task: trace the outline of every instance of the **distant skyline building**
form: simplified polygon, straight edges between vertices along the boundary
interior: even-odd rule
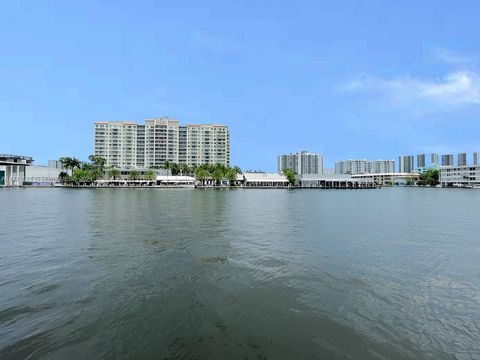
[[[163,166],[166,162],[184,164],[191,166],[197,166],[205,163],[212,164],[218,163],[228,166],[230,162],[229,131],[227,126],[203,124],[180,126],[178,121],[167,117],[147,119],[143,125],[128,121],[94,122],[94,154],[105,158],[108,164],[122,168],[147,168],[151,166]]]
[[[425,168],[426,166],[425,158],[425,154],[418,154],[417,157],[417,168]]]
[[[480,153],[478,152],[473,152],[473,165],[480,165]]]
[[[349,160],[336,161],[335,166],[335,174],[349,174],[351,175],[368,173],[369,169],[368,168],[368,160],[364,159],[351,159]]]
[[[395,170],[395,160],[372,160],[372,161],[364,159],[352,159],[348,160],[337,161],[335,164],[335,174],[348,174],[353,175],[364,174],[373,173],[371,174],[388,173],[393,173]]]
[[[431,164],[434,168],[435,167],[439,165],[439,157],[438,153],[431,153]]]
[[[401,155],[403,156],[399,156],[399,173],[412,173],[414,169],[414,156],[412,155]]]
[[[374,161],[369,161],[368,164],[369,173],[373,174],[394,173],[395,171],[395,161],[393,160],[372,160]]]
[[[467,164],[467,154],[465,153],[458,153],[457,156],[457,166],[466,166]]]
[[[453,166],[454,164],[454,158],[453,154],[445,154],[441,156],[441,165],[444,166]]]
[[[320,154],[312,153],[305,151],[300,151],[296,153],[284,154],[279,155],[277,159],[277,167],[279,174],[285,169],[291,169],[295,173],[299,175],[310,174],[323,174],[323,156]]]

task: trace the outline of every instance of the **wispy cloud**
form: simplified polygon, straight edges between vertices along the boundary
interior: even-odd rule
[[[450,65],[462,65],[460,66],[470,65],[474,64],[478,62],[478,58],[477,57],[456,52],[442,48],[438,48],[433,50],[433,55],[434,59],[443,63]]]
[[[364,94],[387,100],[391,103],[399,105],[434,105],[442,107],[453,107],[472,105],[480,105],[480,74],[469,71],[458,71],[447,74],[439,79],[427,79],[411,77],[385,78],[381,78],[369,76],[361,76],[353,79],[342,86],[340,90],[345,93],[354,94]]]

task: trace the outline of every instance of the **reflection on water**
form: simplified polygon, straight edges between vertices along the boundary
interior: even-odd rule
[[[389,189],[362,191],[272,190],[107,189],[1,189],[0,197],[0,359],[126,358],[195,359],[277,359],[281,358],[324,359],[474,359],[480,351],[480,278],[478,234],[480,230],[480,192],[460,190],[422,189]]]

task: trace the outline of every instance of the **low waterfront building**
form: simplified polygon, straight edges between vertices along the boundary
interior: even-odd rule
[[[448,166],[439,168],[439,180],[442,187],[453,187],[457,186],[461,187],[480,186],[480,165],[473,165],[469,166]]]
[[[49,166],[32,165],[27,167],[26,168],[24,184],[34,186],[53,186],[54,184],[59,182],[59,176],[63,169]]]
[[[64,169],[63,166],[62,162],[59,160],[48,160],[48,167],[51,168]]]
[[[156,184],[159,185],[166,185],[170,186],[171,185],[175,186],[184,185],[192,186],[195,185],[195,177],[189,176],[182,176],[178,175],[174,176],[164,175],[160,175],[156,177]]]
[[[285,169],[290,169],[296,174],[300,175],[305,174],[323,174],[323,156],[319,154],[312,153],[305,151],[301,151],[296,153],[286,154],[279,155],[277,162],[278,172],[281,173]]]
[[[351,175],[353,179],[371,179],[376,185],[381,186],[398,186],[411,185],[416,184],[419,178],[419,173],[397,173],[391,172],[393,173],[366,174]]]
[[[7,154],[0,154],[0,186],[22,186],[25,180],[25,169],[32,164],[33,160],[32,157]]]
[[[249,173],[247,172],[243,174],[243,179],[244,177],[243,183],[244,187],[249,188],[285,188],[289,187],[289,183],[287,179],[284,175],[276,173]]]
[[[297,177],[296,185],[301,188],[309,188],[332,189],[351,189],[372,188],[376,187],[372,177],[365,175],[365,177],[359,178],[354,178],[353,176],[342,174],[334,174],[328,175],[324,174],[322,175],[304,175]]]

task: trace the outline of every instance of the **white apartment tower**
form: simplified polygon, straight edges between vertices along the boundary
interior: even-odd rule
[[[395,161],[393,160],[372,160],[374,161],[369,161],[368,164],[369,173],[374,174],[390,173],[394,173],[395,171]]]
[[[186,149],[181,149],[182,157],[185,156],[186,162],[189,166],[198,165],[205,163],[220,163],[228,166],[230,162],[229,139],[228,126],[218,125],[187,125],[184,130],[182,128],[182,142],[186,145]],[[184,151],[186,155],[182,155]]]
[[[364,159],[352,159],[348,160],[338,161],[335,164],[335,174],[348,174],[353,175],[360,174],[364,174],[369,172],[369,165],[368,160]]]
[[[103,157],[107,160],[107,165],[112,165],[122,168],[146,168],[152,166],[161,166],[167,162],[185,164],[191,166],[206,163],[220,163],[226,166],[230,164],[229,134],[227,126],[219,125],[192,125],[180,126],[177,120],[165,117],[145,120],[145,124],[141,125],[131,122],[94,122],[94,154]]]
[[[137,131],[138,125],[132,122],[127,121],[119,122],[115,121],[113,122],[96,122],[94,125],[94,154],[105,158],[108,165],[114,165],[125,168],[129,168],[136,167],[137,163],[137,152],[138,148],[137,137]]]
[[[323,174],[323,156],[319,154],[312,153],[305,151],[300,151],[300,152],[288,154],[282,154],[278,156],[277,163],[278,172],[281,173],[285,169],[291,169],[295,173],[299,175],[314,174]]]

